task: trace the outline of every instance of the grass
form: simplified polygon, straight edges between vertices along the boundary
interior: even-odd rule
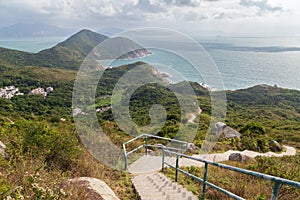
[[[209,166],[207,180],[212,183],[246,199],[257,200],[270,199],[272,194],[273,182],[261,179],[251,176],[213,166]],[[300,176],[299,155],[292,159],[291,157],[275,158],[256,158],[256,161],[251,163],[240,163],[227,161],[226,164],[242,168],[250,169],[261,172],[283,177],[283,178],[292,179],[296,181],[300,181]],[[179,172],[178,182],[186,187],[190,191],[191,191],[200,198],[202,198],[202,184],[191,178]],[[283,186],[280,188],[279,199],[285,200],[298,199],[300,198],[300,190],[289,186]],[[224,194],[210,187],[207,187],[205,199],[221,200],[232,199]],[[182,169],[192,174],[202,178],[204,172],[204,168],[195,167],[183,167]],[[165,170],[165,174],[170,178],[174,180],[175,174],[175,170],[169,168]]]
[[[80,177],[90,177],[97,178],[105,182],[116,194],[120,199],[129,200],[133,200],[137,198],[130,180],[132,176],[127,173],[111,169],[101,164],[88,153],[86,151],[78,160],[75,166],[72,167],[72,170],[63,172],[61,170],[57,169],[46,170],[43,163],[36,159],[26,160],[25,159],[14,163],[14,165],[9,161],[2,159],[0,161],[0,167],[1,171],[0,178],[0,198],[3,199],[8,196],[14,197],[16,199],[24,197],[26,199],[81,199],[85,199],[85,196],[90,195],[91,192],[81,186],[67,184],[69,179]]]

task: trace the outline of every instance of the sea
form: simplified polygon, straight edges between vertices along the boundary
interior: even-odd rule
[[[201,37],[194,39],[207,53],[211,61],[214,65],[218,74],[216,78],[221,79],[223,89],[230,90],[234,90],[246,88],[261,84],[275,85],[279,87],[300,90],[300,37],[228,37],[216,36],[214,37]],[[206,80],[204,71],[197,71],[193,65],[178,55],[161,49],[152,48],[148,50],[152,53],[142,58],[126,60],[116,60],[112,63],[107,61],[101,61],[101,64],[106,65],[110,67],[114,67],[139,61],[146,62],[153,65],[161,71],[169,76],[168,79],[173,82],[180,80],[184,80],[195,81],[201,83],[209,84]],[[53,46],[67,38],[60,37],[40,37],[38,38],[0,38],[0,46],[29,52],[38,52],[42,50]]]

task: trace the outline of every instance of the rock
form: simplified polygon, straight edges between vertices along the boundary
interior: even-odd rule
[[[224,131],[225,137],[228,138],[240,138],[242,136],[241,133],[238,132],[231,128],[232,127],[227,126]]]
[[[232,161],[236,161],[241,162],[242,160],[242,154],[238,153],[233,153],[229,155],[229,160]]]
[[[273,140],[269,142],[269,147],[271,151],[275,152],[282,151],[282,147],[277,141]]]
[[[84,199],[94,199],[113,200],[120,200],[106,183],[98,179],[89,177],[80,177],[78,178],[70,179],[69,182],[71,184],[83,186],[89,191],[87,195],[89,197]]]
[[[3,142],[0,141],[0,156],[4,156],[6,160],[7,159],[9,158],[9,155],[5,152],[6,146]]]
[[[222,135],[223,133],[226,138],[235,138],[235,137],[239,138],[243,135],[242,134],[228,126],[225,123],[221,122],[217,122],[215,126],[216,130],[216,133],[221,135],[221,133]]]
[[[217,129],[218,130],[224,130],[227,126],[225,123],[221,122],[217,122],[215,126]]]
[[[196,145],[192,143],[188,143],[187,150],[185,150],[189,153],[193,153],[198,150],[200,150],[200,148],[196,146]]]
[[[229,159],[227,159],[231,161],[242,162],[249,162],[254,161],[254,159],[248,156],[244,155],[240,153],[233,153],[229,155]]]
[[[5,153],[6,145],[4,145],[0,140],[0,155],[4,155]]]

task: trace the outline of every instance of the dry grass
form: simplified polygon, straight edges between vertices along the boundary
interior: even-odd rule
[[[268,181],[251,176],[224,169],[219,168],[214,166],[209,166],[207,180],[212,183],[237,195],[242,197],[246,199],[255,200],[260,199],[258,200],[270,199],[272,193],[273,183],[270,181]],[[202,196],[202,184],[194,180],[179,172],[178,182],[197,195],[201,198]],[[300,190],[286,186],[281,186],[280,192],[279,199],[284,200],[300,199]],[[231,199],[226,195],[210,187],[207,187],[206,194],[206,199],[221,200],[227,200]],[[203,177],[204,169],[195,167],[184,167],[183,169],[199,177]],[[244,163],[231,162],[229,160],[226,164],[242,168],[246,168],[248,164]],[[174,180],[175,174],[174,169],[167,169],[165,174]]]

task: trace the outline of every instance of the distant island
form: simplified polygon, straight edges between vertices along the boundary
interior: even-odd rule
[[[53,37],[64,36],[72,34],[73,30],[69,28],[64,28],[44,23],[38,22],[40,23],[18,23],[14,24],[4,27],[0,28],[0,37],[3,38],[14,38],[33,37]]]

